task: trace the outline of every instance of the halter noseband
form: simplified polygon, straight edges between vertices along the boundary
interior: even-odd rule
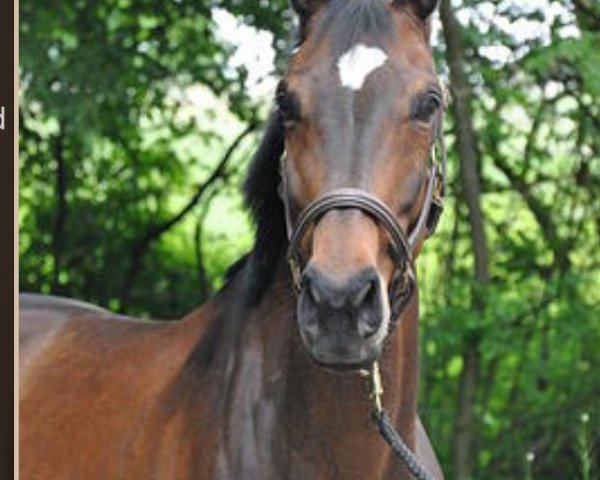
[[[391,255],[395,268],[388,290],[390,305],[390,323],[395,323],[415,288],[414,261],[414,250],[424,234],[426,239],[435,232],[443,207],[446,178],[446,150],[443,138],[442,125],[442,109],[436,121],[436,135],[432,149],[429,176],[424,202],[416,223],[409,236],[397,221],[393,212],[380,200],[365,190],[354,188],[339,188],[326,193],[309,204],[300,214],[294,225],[292,221],[286,175],[282,164],[282,188],[281,195],[284,205],[289,242],[288,260],[295,287],[298,292],[303,288],[301,274],[304,263],[300,248],[300,244],[309,227],[317,223],[326,212],[336,209],[357,209],[370,215],[385,229],[389,236],[391,249]],[[441,156],[441,169],[437,161],[436,143],[439,144]]]

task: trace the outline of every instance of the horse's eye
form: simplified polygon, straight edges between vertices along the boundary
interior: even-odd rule
[[[418,96],[413,102],[411,110],[411,119],[422,122],[429,122],[434,113],[438,110],[441,104],[441,96],[436,92],[430,92]]]
[[[275,99],[277,109],[280,113],[284,121],[288,126],[300,119],[300,105],[296,96],[288,91],[285,82],[281,82],[278,86]]]

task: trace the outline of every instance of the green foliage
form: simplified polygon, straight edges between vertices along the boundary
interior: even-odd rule
[[[230,72],[223,68],[232,48],[217,41],[210,8],[198,2],[151,3],[140,1],[118,0],[92,5],[82,1],[58,6],[25,4],[21,7],[21,192],[21,285],[23,289],[70,295],[128,312],[170,317],[180,315],[206,297],[199,288],[195,249],[176,249],[177,235],[159,236],[148,246],[140,245],[150,231],[173,218],[217,165],[236,132],[256,117],[258,106],[244,93],[244,71]],[[203,275],[216,282],[229,262],[239,254],[242,246],[216,253]],[[211,189],[239,179],[241,165],[249,155],[247,141],[243,152],[236,151],[226,170]],[[177,226],[179,236],[193,237],[194,219],[188,216]],[[200,88],[200,104],[185,97]],[[200,206],[211,194],[208,190],[198,202]]]
[[[599,252],[600,134],[597,66],[600,62],[599,32],[582,30],[576,18],[564,13],[550,22],[549,39],[515,37],[507,32],[503,20],[539,22],[550,14],[543,8],[525,11],[516,4],[492,7],[492,2],[469,2],[465,38],[468,47],[470,79],[477,96],[472,106],[482,154],[483,204],[490,257],[490,285],[473,285],[468,223],[456,178],[449,181],[459,203],[452,202],[443,220],[441,233],[428,244],[420,266],[426,286],[422,302],[425,326],[423,395],[425,419],[446,466],[452,465],[455,409],[459,378],[463,368],[462,353],[467,346],[477,342],[480,366],[474,413],[476,461],[474,478],[600,478],[588,458],[598,457],[600,433],[597,420],[600,416],[600,376],[594,366],[600,363],[597,345],[600,338],[600,256]],[[597,421],[590,422],[583,455],[580,416],[584,411]],[[490,57],[488,47],[500,45],[509,49],[505,61]],[[486,308],[477,314],[471,305],[472,293],[478,289]],[[452,161],[458,163],[454,150],[450,148]],[[531,26],[522,35],[537,31]],[[576,36],[565,35],[566,27]]]
[[[446,470],[450,466],[464,350],[476,343],[480,367],[475,403],[475,479],[598,479],[600,432],[600,251],[600,36],[586,14],[565,0],[554,2],[555,8],[523,6],[516,2],[468,1],[454,2],[463,22],[470,82],[475,93],[472,108],[481,153],[482,200],[490,259],[490,284],[483,286],[473,281],[473,249],[452,131],[454,119],[447,118],[451,192],[439,233],[428,242],[419,262],[423,329],[421,413]],[[21,97],[20,280],[22,289],[73,296],[131,314],[177,318],[193,308],[221,283],[226,267],[251,247],[252,232],[239,192],[240,177],[256,143],[254,134],[244,138],[222,172],[178,222],[171,224],[215,169],[238,134],[261,117],[266,101],[249,97],[245,68],[225,68],[235,49],[216,36],[213,8],[222,8],[246,24],[271,33],[280,69],[292,28],[287,2],[246,2],[222,0],[214,3],[179,1],[105,0],[92,5],[82,1],[58,4],[21,3]],[[525,21],[519,37],[505,27]],[[443,71],[443,45],[438,40],[436,55]],[[473,297],[485,299],[480,312],[473,308]]]

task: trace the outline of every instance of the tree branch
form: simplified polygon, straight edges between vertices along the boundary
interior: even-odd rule
[[[204,252],[202,246],[202,236],[205,220],[210,210],[210,205],[215,196],[217,191],[213,189],[208,196],[203,204],[203,209],[198,217],[194,234],[194,239],[196,259],[199,287],[199,302],[204,302],[209,297],[213,290],[213,286],[207,273],[204,258]]]
[[[233,155],[241,143],[249,134],[255,130],[257,125],[253,122],[246,127],[237,137],[227,149],[216,167],[210,175],[203,183],[199,185],[195,193],[186,204],[175,215],[159,224],[150,227],[139,239],[134,241],[132,245],[130,259],[130,264],[125,277],[120,297],[120,311],[123,312],[128,308],[131,298],[131,292],[136,279],[140,272],[142,267],[143,259],[154,242],[158,240],[161,236],[181,221],[187,214],[191,212],[200,201],[204,194],[219,180],[224,177],[227,166]]]
[[[64,154],[64,131],[60,125],[54,144],[54,155],[56,163],[55,185],[56,207],[52,237],[52,248],[53,268],[51,288],[51,292],[54,294],[60,293],[60,273],[63,261],[63,257],[65,229],[67,218],[67,207],[66,192],[67,188],[66,169]]]
[[[600,29],[600,12],[596,11],[588,0],[572,0],[575,8],[575,12],[580,28],[587,30],[596,30]]]

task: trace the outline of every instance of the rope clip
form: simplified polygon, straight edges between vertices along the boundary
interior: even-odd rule
[[[373,401],[373,407],[375,413],[380,414],[383,410],[382,403],[383,387],[379,364],[376,360],[372,365],[370,374],[371,384],[371,397]]]

